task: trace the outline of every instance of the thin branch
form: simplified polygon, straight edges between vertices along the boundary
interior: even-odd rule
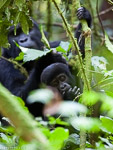
[[[113,6],[109,8],[108,8],[103,11],[99,12],[99,16],[106,14],[106,13],[110,12],[113,8]],[[96,17],[94,18],[98,17],[98,15],[97,15],[93,17]]]
[[[102,44],[105,42],[105,34],[103,25],[101,19],[99,15],[98,4],[98,0],[97,0],[96,7],[97,14],[101,27],[103,35]]]
[[[54,26],[63,28],[63,24],[61,23],[52,23],[51,25],[51,23],[48,25],[53,26]],[[41,24],[46,25],[48,23],[42,22],[38,22],[38,24]],[[71,25],[72,28],[76,29],[77,27],[77,25]]]
[[[81,69],[83,76],[84,83],[87,87],[88,90],[90,90],[90,86],[87,78],[86,75],[82,61],[81,54],[79,50],[79,48],[77,42],[74,37],[71,31],[70,26],[67,22],[60,9],[57,4],[55,0],[52,0],[58,12],[61,17],[64,24],[64,26],[67,32],[69,37],[73,44],[75,50],[77,51],[78,59]]]
[[[28,78],[28,73],[26,69],[20,64],[16,61],[11,59],[8,59],[2,56],[1,57],[1,58],[13,64],[15,67],[16,68],[24,75]]]

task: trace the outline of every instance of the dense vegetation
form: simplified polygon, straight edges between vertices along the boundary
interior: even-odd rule
[[[46,149],[51,150],[71,150],[98,149],[100,150],[113,149],[113,90],[113,67],[112,63],[113,51],[113,22],[112,18],[113,14],[112,10],[113,8],[113,4],[112,0],[101,0],[97,1],[85,0],[70,0],[72,1],[64,0],[13,0],[0,0],[0,47],[7,47],[9,46],[7,38],[8,30],[11,25],[15,26],[19,23],[21,24],[23,32],[27,34],[31,25],[31,16],[41,25],[40,27],[42,34],[42,39],[45,44],[45,49],[49,51],[38,51],[36,55],[32,49],[29,56],[29,51],[25,53],[25,49],[21,47],[22,52],[16,60],[10,60],[13,64],[19,60],[28,61],[37,59],[40,57],[53,50],[49,48],[48,42],[43,33],[45,29],[49,34],[48,39],[52,41],[57,40],[62,40],[61,44],[55,50],[61,53],[73,68],[78,68],[79,72],[77,76],[79,76],[84,84],[83,92],[79,97],[79,102],[76,102],[77,97],[72,101],[62,102],[59,107],[54,111],[57,113],[57,117],[49,116],[46,121],[41,118],[33,118],[28,112],[27,108],[26,108],[22,99],[18,97],[14,97],[11,93],[0,84],[0,111],[6,118],[1,119],[9,122],[8,117],[11,121],[10,126],[4,127],[1,123],[0,130],[0,149],[18,149],[42,150]],[[81,20],[83,30],[83,34],[85,34],[85,59],[82,60],[76,40],[73,35],[79,21],[76,16],[76,10],[81,6],[79,5],[86,7],[91,13],[93,21],[91,31],[87,26],[85,20]],[[30,95],[30,97],[34,102],[35,98],[38,101],[42,100],[45,105],[53,98],[52,92],[45,89],[41,89]],[[77,56],[70,59],[72,55],[77,50]],[[68,50],[72,47],[72,53]],[[51,109],[49,111],[51,114]]]

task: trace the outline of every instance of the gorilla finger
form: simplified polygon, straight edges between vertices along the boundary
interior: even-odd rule
[[[75,93],[76,94],[80,93],[80,89],[79,87]]]
[[[73,93],[76,89],[77,91],[77,86],[76,86],[72,89]]]

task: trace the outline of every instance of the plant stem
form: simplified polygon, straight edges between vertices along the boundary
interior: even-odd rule
[[[77,40],[75,39],[73,34],[72,34],[70,26],[67,22],[60,9],[58,5],[55,0],[52,0],[58,12],[61,17],[65,28],[69,37],[73,44],[74,48],[76,51],[78,56],[78,60],[81,68],[81,71],[83,75],[82,74],[83,78],[84,84],[87,85],[87,89],[90,90],[90,88],[87,77],[86,76],[85,70],[83,65],[81,55],[78,44],[77,45]]]
[[[30,114],[24,109],[23,108],[21,105],[21,103],[17,100],[16,96],[12,95],[7,89],[0,84],[0,111],[4,116],[8,117],[15,127],[16,132],[22,137],[25,141],[30,142],[33,140],[35,140],[43,146],[44,144],[46,149],[47,147],[47,150],[48,150],[48,142],[46,138],[40,131],[36,126],[36,122],[35,122]]]

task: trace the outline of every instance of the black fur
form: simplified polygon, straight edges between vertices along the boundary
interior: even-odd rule
[[[82,26],[80,22],[76,30],[75,35],[75,36],[77,39],[78,44],[80,48],[81,53],[83,58],[85,57],[85,53],[84,48],[85,40],[83,35],[81,36],[82,31],[80,30],[82,30]],[[81,7],[77,10],[77,16],[79,20],[84,19],[87,21],[88,27],[91,27],[92,19],[90,14],[88,10],[85,9],[87,8]]]
[[[47,84],[45,85],[51,86],[55,88],[59,91],[61,95],[64,100],[73,100],[79,93],[80,95],[80,91],[78,87],[77,89],[76,83],[74,77],[71,73],[68,65],[63,63],[57,63],[59,62],[55,63],[54,63],[46,67],[43,71],[41,75],[41,82]]]
[[[62,58],[61,54],[56,53],[56,54],[52,52],[47,54],[48,55],[44,56],[37,61],[31,61],[24,64],[23,66],[26,70],[27,71],[29,76],[28,78],[23,74],[20,71],[17,67],[17,66],[12,63],[9,61],[7,60],[10,58],[14,58],[18,56],[20,52],[20,49],[15,45],[14,40],[21,46],[31,48],[42,50],[44,45],[41,41],[41,34],[39,30],[39,28],[36,22],[34,20],[33,22],[34,26],[33,27],[30,31],[28,35],[25,35],[22,31],[20,25],[17,26],[17,33],[18,34],[14,35],[14,27],[11,27],[8,35],[8,39],[10,44],[10,48],[9,49],[3,48],[2,51],[2,56],[0,60],[0,82],[12,93],[17,96],[21,97],[25,102],[26,104],[26,99],[30,91],[39,88],[40,82],[40,76],[44,68],[53,63],[60,62],[66,64],[66,60]],[[85,20],[86,18],[89,26],[90,26],[91,19],[88,11],[85,10],[85,8],[81,8],[78,12],[77,14],[81,13],[82,11],[82,15],[81,15]],[[40,114],[40,109],[38,103],[36,106],[35,104],[31,106],[27,105],[33,115],[36,116]],[[79,23],[75,36],[79,39],[81,31],[78,31],[81,29],[81,25]],[[53,42],[50,42],[50,46],[53,47],[53,48],[58,46],[60,42],[61,41],[57,41]],[[81,49],[81,51],[84,46],[84,43],[81,44],[83,45],[79,45]]]

